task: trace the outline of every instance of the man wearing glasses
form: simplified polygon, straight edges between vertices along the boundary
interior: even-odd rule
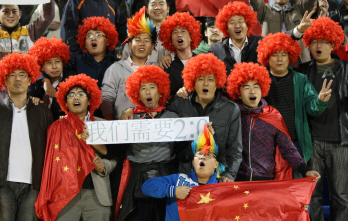
[[[320,18],[313,21],[313,25],[305,32],[303,40],[305,46],[309,48],[314,60],[299,65],[299,72],[306,74],[309,80],[317,91],[320,91],[325,79],[333,81],[331,86],[332,90],[331,96],[326,109],[320,116],[310,118],[311,133],[313,141],[313,154],[308,163],[310,168],[317,171],[323,175],[326,173],[328,179],[330,195],[330,220],[345,220],[348,216],[348,203],[346,183],[348,182],[348,173],[347,169],[348,161],[348,116],[347,118],[348,107],[347,103],[348,97],[347,81],[348,77],[347,73],[348,63],[340,59],[336,54],[331,54],[332,50],[336,49],[344,42],[344,34],[342,29],[338,24],[328,18]],[[318,181],[311,200],[311,210],[310,214],[311,220],[323,221],[322,198],[323,181]]]
[[[0,76],[0,87],[6,88],[8,94],[0,103],[0,115],[1,123],[0,132],[2,136],[0,146],[0,220],[17,220],[22,221],[26,220],[31,221],[37,220],[34,208],[34,203],[37,197],[40,187],[44,161],[46,142],[47,128],[53,121],[51,112],[42,104],[34,105],[27,95],[27,90],[29,85],[37,80],[40,75],[39,67],[34,58],[26,54],[13,53],[4,57],[0,63],[1,67]]]

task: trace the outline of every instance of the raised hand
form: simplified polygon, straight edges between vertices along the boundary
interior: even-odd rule
[[[326,102],[330,99],[331,95],[332,89],[330,89],[331,85],[333,81],[334,80],[330,80],[330,81],[327,86],[326,84],[327,80],[326,78],[323,83],[322,89],[321,90],[318,96],[318,99],[324,102]]]
[[[316,12],[316,8],[318,7],[314,7],[314,8],[309,14],[308,11],[306,11],[302,19],[300,24],[297,26],[297,30],[302,33],[303,33],[312,25],[312,21],[311,16]]]

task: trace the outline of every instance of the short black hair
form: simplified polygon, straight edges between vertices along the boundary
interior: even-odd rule
[[[205,25],[206,23],[206,28],[213,26],[215,26],[215,18],[213,17],[207,17],[206,20]]]
[[[70,90],[66,93],[65,98],[65,102],[67,102],[67,100],[68,96],[73,89],[78,88],[82,89],[82,90],[87,96],[88,100],[90,100],[91,96],[87,91],[86,89],[79,85],[75,85],[77,86],[73,86],[72,88],[68,89]]]
[[[145,4],[148,6],[150,4],[151,0],[145,0]],[[164,0],[166,3],[168,6],[168,1],[166,0]]]
[[[4,4],[0,4],[0,10],[1,10]],[[21,5],[17,5],[19,11],[21,11],[20,6]],[[10,3],[10,5],[11,5],[11,4]]]

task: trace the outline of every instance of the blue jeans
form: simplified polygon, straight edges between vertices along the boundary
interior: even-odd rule
[[[11,182],[7,181],[4,186],[0,187],[0,221],[37,221],[38,219],[36,215],[35,210],[34,204],[37,198],[38,194],[38,190],[33,190],[31,184],[20,183],[16,182]]]
[[[326,174],[328,179],[328,183],[330,195],[330,221],[346,221],[348,218],[348,190],[347,186],[348,180],[348,146],[341,146],[339,142],[326,142],[314,140],[313,145],[313,154],[308,163],[309,168],[312,170],[318,171],[322,177]],[[310,206],[311,206],[310,217],[312,221],[324,221],[322,204],[323,178],[321,178],[317,183],[311,199]]]

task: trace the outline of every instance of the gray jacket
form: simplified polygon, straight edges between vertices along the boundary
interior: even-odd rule
[[[266,37],[269,33],[273,33],[281,32],[284,23],[286,30],[291,30],[300,24],[304,14],[306,11],[310,12],[316,4],[316,0],[303,0],[298,4],[291,6],[290,3],[286,6],[284,10],[276,3],[271,7],[262,0],[249,0],[251,6],[253,10],[257,12],[257,17],[259,22],[262,26],[262,34]],[[304,47],[302,40],[299,40],[302,50],[301,54],[301,58],[302,62],[310,61],[310,55],[308,49]]]
[[[117,120],[120,118],[122,112],[127,108],[136,107],[130,100],[129,96],[125,93],[126,87],[125,89],[126,82],[125,84],[126,78],[130,76],[133,71],[129,66],[124,60],[119,60],[121,61],[116,62],[109,67],[106,71],[104,77],[102,85],[102,99],[101,97],[102,103],[100,108],[104,116],[107,114],[113,113],[114,119]]]

